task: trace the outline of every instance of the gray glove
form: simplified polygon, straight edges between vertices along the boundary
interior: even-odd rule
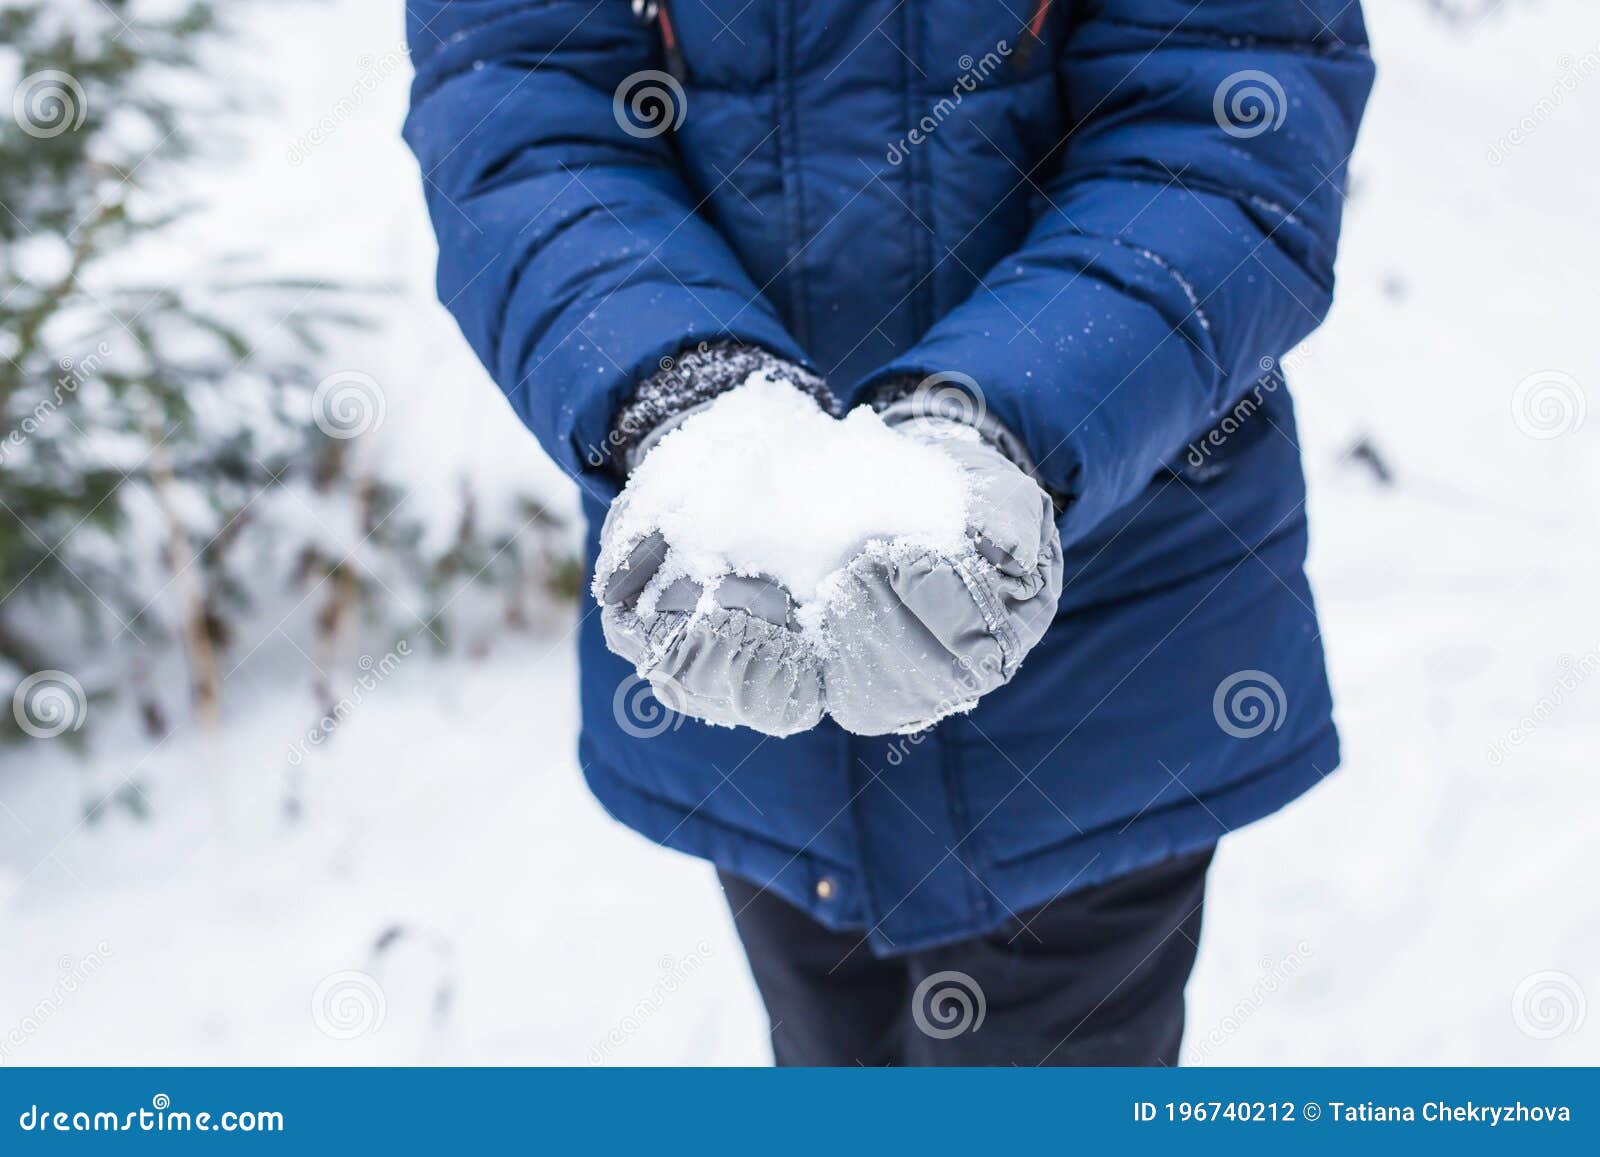
[[[791,595],[776,581],[730,575],[720,580],[707,607],[702,607],[703,587],[684,577],[667,583],[646,614],[639,606],[647,587],[664,565],[671,574],[671,548],[657,531],[627,549],[612,541],[614,527],[621,521],[619,498],[603,527],[596,589],[602,603],[602,627],[609,649],[630,661],[664,706],[679,713],[724,726],[744,725],[773,736],[784,736],[815,727],[823,713],[820,659],[793,624]]]
[[[656,591],[647,590],[658,573],[673,574],[672,550],[658,531],[636,542],[617,542],[627,503],[625,495],[614,502],[602,531],[594,588],[602,607],[602,627],[609,649],[632,662],[665,708],[726,727],[741,725],[778,737],[815,727],[823,713],[820,658],[794,624],[792,596],[776,581],[731,575],[722,578],[707,601],[701,585],[685,577],[670,581]],[[614,426],[630,471],[666,432],[759,369],[790,380],[832,409],[832,401],[820,379],[761,350],[724,344],[688,352],[642,383]]]
[[[987,416],[976,426],[930,413],[915,396],[890,405],[883,418],[906,436],[936,444],[958,462],[971,485],[969,536],[974,549],[958,557],[869,546],[850,563],[830,605],[826,635],[831,641],[823,675],[828,711],[848,731],[868,735],[919,730],[947,715],[970,708],[983,695],[1008,681],[1053,620],[1063,585],[1063,559],[1052,499],[999,446],[1026,462],[1019,443]]]
[[[967,707],[1009,679],[1052,621],[1062,586],[1062,554],[1051,500],[1018,464],[1026,454],[1002,426],[986,418],[967,423],[931,412],[921,394],[891,404],[883,416],[905,436],[935,443],[961,466],[970,487],[970,549],[951,556],[874,542],[864,547],[832,585],[820,646],[796,626],[792,596],[775,580],[726,575],[710,593],[688,577],[673,579],[672,549],[658,531],[635,541],[619,541],[628,497],[616,500],[603,528],[594,585],[609,649],[629,660],[666,708],[707,721],[782,736],[814,727],[826,708],[847,731],[870,735],[917,730]],[[666,432],[715,397],[710,381],[739,382],[744,375],[731,372],[724,348],[713,347],[680,360],[701,359],[689,380],[647,380],[622,420],[635,434],[624,443],[630,470]],[[826,391],[819,381],[789,377],[805,388]],[[771,356],[739,348],[739,359]]]

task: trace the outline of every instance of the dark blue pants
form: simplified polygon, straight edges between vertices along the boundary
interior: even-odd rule
[[[771,1021],[774,1055],[779,1065],[1175,1065],[1184,1025],[1184,988],[1195,959],[1200,930],[1205,877],[1213,853],[1209,848],[1058,899],[1009,919],[995,934],[887,960],[871,956],[860,934],[831,932],[791,905],[743,880],[722,872],[720,877]]]

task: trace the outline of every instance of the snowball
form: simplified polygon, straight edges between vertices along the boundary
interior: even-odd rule
[[[968,489],[957,463],[941,449],[895,434],[870,407],[860,406],[839,421],[826,414],[807,393],[759,371],[667,434],[631,474],[617,542],[629,545],[658,528],[675,552],[673,571],[710,586],[727,574],[771,577],[782,583],[802,610],[826,597],[827,579],[871,542],[955,554],[963,550]]]

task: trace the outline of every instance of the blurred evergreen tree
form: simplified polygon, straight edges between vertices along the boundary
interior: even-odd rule
[[[567,572],[564,527],[539,509],[530,517],[531,535],[487,535],[477,527],[469,495],[455,541],[430,557],[422,528],[401,510],[401,492],[354,462],[361,435],[382,419],[383,396],[376,383],[358,374],[323,375],[318,368],[331,338],[365,322],[362,296],[316,280],[262,276],[244,258],[220,255],[195,276],[192,260],[169,260],[195,207],[174,191],[185,162],[217,152],[231,111],[227,86],[208,76],[206,63],[227,40],[222,10],[206,0],[0,0],[0,94],[15,92],[9,109],[0,106],[0,695],[0,741],[23,732],[79,735],[84,698],[133,693],[152,732],[166,729],[165,689],[146,686],[166,649],[176,645],[186,661],[191,709],[205,725],[218,723],[225,658],[241,615],[274,596],[313,607],[312,629],[332,663],[363,607],[390,630],[449,640],[444,612],[465,579],[500,589],[514,618],[526,588]],[[30,680],[61,693],[53,674],[68,672],[70,725],[28,724]]]

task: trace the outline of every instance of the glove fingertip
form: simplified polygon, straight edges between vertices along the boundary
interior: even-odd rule
[[[634,602],[664,563],[668,548],[665,538],[658,530],[640,541],[628,554],[621,564],[605,579],[601,602],[610,606],[626,606]]]

